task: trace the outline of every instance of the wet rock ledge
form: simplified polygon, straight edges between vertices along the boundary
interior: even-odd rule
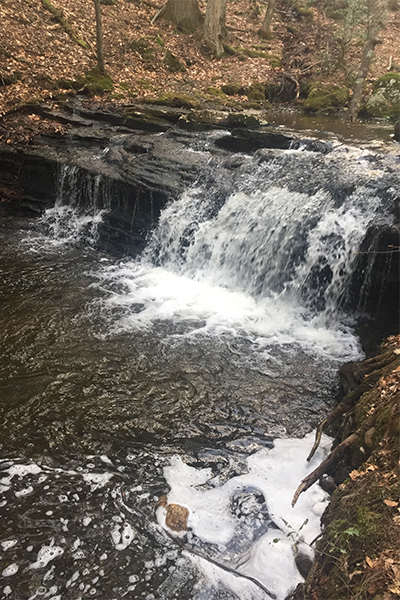
[[[400,597],[400,545],[399,455],[400,373],[400,336],[391,336],[383,343],[377,356],[359,363],[348,363],[339,370],[345,395],[336,410],[336,415],[328,432],[335,436],[335,447],[352,437],[353,441],[327,471],[320,483],[333,491],[332,500],[322,517],[323,533],[315,545],[316,558],[304,584],[300,584],[289,600],[394,600]]]
[[[295,137],[264,126],[256,134],[254,128],[261,126],[259,120],[250,115],[136,104],[120,108],[88,105],[76,100],[61,105],[26,105],[16,114],[3,119],[0,125],[0,209],[29,214],[39,214],[59,200],[65,186],[66,197],[72,184],[78,191],[76,201],[81,207],[107,208],[101,239],[111,249],[134,254],[142,250],[148,231],[156,221],[161,210],[169,200],[177,198],[181,192],[202,175],[211,156],[223,156],[230,152],[272,148],[288,149]],[[96,198],[93,197],[93,182],[96,178]]]

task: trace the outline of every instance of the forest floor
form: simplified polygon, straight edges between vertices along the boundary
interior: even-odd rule
[[[314,80],[350,85],[360,63],[363,43],[361,33],[356,35],[345,57],[346,66],[337,68],[338,43],[343,25],[315,8],[300,11],[301,0],[279,0],[272,25],[274,37],[269,41],[261,40],[257,33],[261,25],[267,4],[266,0],[229,0],[227,15],[228,43],[236,52],[214,61],[203,46],[200,32],[188,35],[178,33],[172,24],[162,19],[151,22],[162,5],[162,0],[115,0],[115,4],[102,5],[106,69],[113,82],[113,89],[98,99],[103,103],[122,104],[154,97],[169,91],[189,94],[198,93],[216,96],[222,85],[238,83],[245,87],[257,82],[281,83],[287,78],[300,82],[301,89]],[[96,42],[94,4],[87,0],[52,0],[53,6],[59,9],[85,47],[78,45],[64,30],[58,21],[44,6],[47,0],[1,0],[0,9],[0,116],[28,102],[59,101],[75,92],[61,89],[60,80],[75,80],[96,66]],[[389,13],[369,76],[368,85],[390,69],[400,69],[400,10]],[[173,53],[182,69],[172,74],[165,61],[168,52]],[[206,0],[200,0],[201,11],[205,12]],[[234,96],[232,100],[241,102],[242,96]],[[301,108],[301,96],[297,103]]]

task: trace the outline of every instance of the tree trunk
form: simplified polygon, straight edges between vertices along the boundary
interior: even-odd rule
[[[274,10],[276,4],[276,0],[269,0],[268,5],[264,19],[261,27],[257,34],[264,39],[270,39],[273,37],[270,29]]]
[[[160,15],[161,16],[175,24],[180,31],[184,33],[193,33],[203,25],[203,16],[200,11],[198,4],[198,0],[168,0],[165,8]]]
[[[96,44],[97,56],[98,70],[101,75],[105,75],[104,53],[103,48],[103,39],[102,26],[101,13],[100,0],[94,0],[95,9],[96,25]]]
[[[203,38],[206,45],[213,55],[218,58],[224,54],[223,41],[227,37],[226,26],[226,10],[227,0],[208,0],[207,8],[205,18],[203,34]]]
[[[349,108],[348,116],[348,120],[355,122],[357,117],[363,94],[365,81],[367,76],[373,59],[375,55],[374,52],[375,47],[378,42],[378,33],[382,26],[382,15],[387,4],[381,0],[367,0],[368,19],[367,24],[367,39],[363,49],[363,53],[361,63],[357,75]]]

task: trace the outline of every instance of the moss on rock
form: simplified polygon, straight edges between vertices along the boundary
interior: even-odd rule
[[[150,62],[154,60],[155,56],[155,49],[151,42],[148,38],[143,37],[136,40],[131,40],[128,45],[129,49],[133,51],[138,53],[144,60]]]
[[[399,118],[400,114],[400,73],[390,72],[379,78],[374,85],[372,94],[364,106],[362,112],[363,115],[367,117],[389,118],[395,120]]]
[[[303,104],[305,110],[311,112],[317,112],[327,110],[334,110],[346,106],[349,98],[349,91],[347,87],[333,84],[325,84],[321,82],[316,82],[311,85],[309,93],[307,98]]]
[[[243,85],[239,82],[230,82],[232,83],[225,84],[221,86],[221,89],[223,93],[229,96],[237,95],[242,93],[243,91]]]
[[[178,59],[168,50],[167,50],[163,61],[166,67],[171,73],[184,72],[186,71],[186,69]]]
[[[201,110],[202,106],[199,100],[192,96],[185,94],[180,94],[172,92],[170,93],[161,94],[158,98],[154,99],[146,99],[146,103],[152,104],[168,106],[174,108],[179,108]]]
[[[109,75],[101,75],[95,68],[78,77],[74,80],[62,79],[57,81],[58,87],[64,89],[71,89],[83,94],[91,95],[100,95],[113,90],[113,81]]]

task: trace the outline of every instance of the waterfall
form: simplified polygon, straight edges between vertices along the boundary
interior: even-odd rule
[[[100,174],[93,175],[75,166],[60,164],[56,174],[56,184],[57,194],[54,207],[46,211],[41,219],[48,232],[49,237],[54,245],[61,245],[75,243],[83,241],[92,246],[99,242],[99,227],[103,220],[104,215],[110,210],[111,204],[110,186]]]

